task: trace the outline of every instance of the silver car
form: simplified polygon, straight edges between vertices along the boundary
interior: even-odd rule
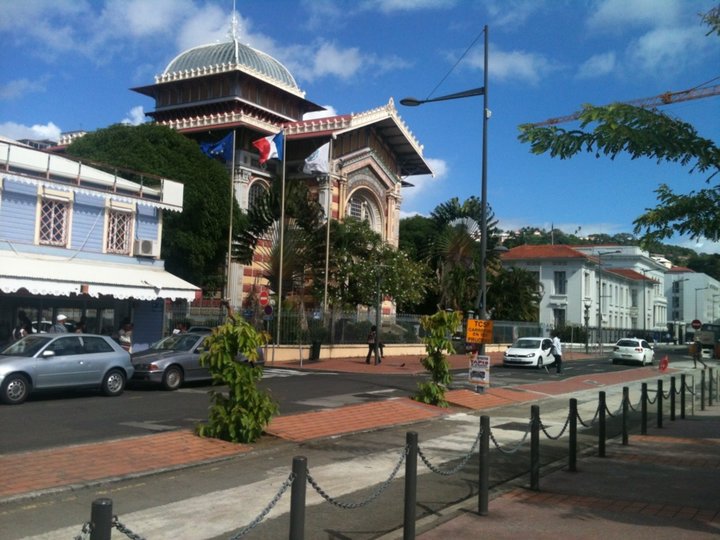
[[[506,350],[503,357],[503,366],[530,366],[540,368],[554,363],[555,359],[551,352],[552,350],[552,342],[549,338],[535,337],[525,337],[519,339]]]
[[[127,380],[133,375],[134,371],[129,354],[108,336],[88,334],[31,334],[8,346],[0,352],[0,401],[7,404],[19,404],[24,402],[31,392],[50,389],[83,388],[99,388],[106,396],[116,396],[123,393]]]
[[[158,384],[167,390],[176,390],[181,387],[184,382],[199,381],[210,381],[212,377],[208,368],[200,365],[200,354],[205,351],[205,341],[210,333],[184,333],[171,335],[153,344],[149,349],[132,354],[132,360],[135,370],[133,381]],[[259,349],[256,363],[263,364],[264,360],[263,350]],[[243,356],[239,361],[248,361]]]

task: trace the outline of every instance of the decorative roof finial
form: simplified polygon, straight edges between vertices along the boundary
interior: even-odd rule
[[[239,20],[238,15],[235,8],[235,0],[233,0],[233,7],[231,20],[231,24],[229,36],[233,41],[237,41],[239,36],[240,24]]]

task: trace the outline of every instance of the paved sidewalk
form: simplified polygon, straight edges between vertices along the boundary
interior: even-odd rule
[[[477,537],[480,530],[484,537],[500,540],[528,537],[541,540],[563,538],[583,539],[622,538],[663,540],[718,538],[720,533],[720,407],[715,405],[689,418],[673,422],[665,421],[663,429],[649,428],[647,436],[637,435],[629,437],[629,446],[622,446],[617,439],[610,441],[606,448],[606,456],[582,455],[578,457],[577,472],[568,472],[567,467],[542,475],[538,492],[526,486],[515,487],[490,500],[487,517],[477,514],[477,500],[474,507],[466,503],[446,513],[444,524],[441,516],[419,524],[417,539],[440,540]]]

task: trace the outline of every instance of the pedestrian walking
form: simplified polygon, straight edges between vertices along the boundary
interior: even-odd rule
[[[18,324],[13,330],[12,336],[13,340],[18,340],[32,333],[33,333],[32,324],[29,318],[23,310],[18,311]]]
[[[556,373],[558,374],[562,373],[562,346],[557,332],[553,332],[552,337],[552,346],[551,353],[555,359]]]
[[[380,364],[381,360],[384,356],[384,343],[378,342],[378,346],[379,358],[375,350],[375,346],[377,337],[377,329],[375,325],[372,325],[369,333],[367,337],[368,349],[366,360],[366,364],[370,364],[370,359],[372,354],[376,353],[376,364]]]

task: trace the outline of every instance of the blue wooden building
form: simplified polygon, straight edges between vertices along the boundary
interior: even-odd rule
[[[134,349],[141,350],[162,336],[166,301],[194,300],[200,289],[165,270],[160,254],[163,211],[183,211],[183,184],[166,179],[132,178],[85,164],[74,159],[41,151],[7,139],[0,139],[0,344],[9,340],[21,309],[28,315],[37,331],[41,331],[61,313],[66,315],[69,329],[82,320],[86,323],[86,331],[113,335],[125,319],[132,321]]]

